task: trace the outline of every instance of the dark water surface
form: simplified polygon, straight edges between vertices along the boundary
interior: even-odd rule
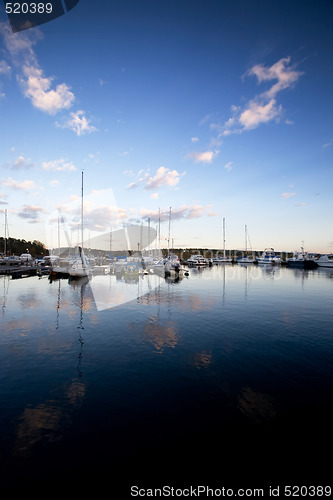
[[[17,280],[0,276],[1,331],[0,336],[0,448],[2,485],[10,490],[51,492],[71,484],[79,493],[108,486],[109,498],[117,490],[117,499],[130,498],[130,485],[140,485],[143,489],[166,485],[181,486],[204,484],[223,486],[262,487],[286,484],[329,484],[332,477],[330,457],[333,441],[333,270],[319,269],[304,271],[281,267],[269,268],[225,265],[202,270],[190,270],[190,275],[176,283],[145,276],[132,283],[118,283],[110,276],[95,277],[88,283],[33,277]],[[117,307],[107,308],[110,294],[128,289],[135,298]]]

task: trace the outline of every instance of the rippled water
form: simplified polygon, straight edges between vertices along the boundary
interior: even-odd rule
[[[225,486],[235,481],[247,487],[254,482],[258,486],[285,482],[321,484],[332,477],[325,451],[332,446],[333,385],[333,271],[328,269],[303,270],[275,267],[221,265],[202,270],[191,269],[189,276],[177,282],[161,280],[153,276],[144,276],[126,283],[108,275],[95,277],[89,283],[33,277],[17,280],[0,276],[1,318],[0,351],[0,433],[2,481],[10,488],[29,484],[33,489],[44,483],[58,485],[67,480],[81,487],[105,484],[121,487],[122,492],[118,498],[129,498],[129,484],[192,484],[204,481]],[[115,307],[107,308],[118,293],[134,299]]]

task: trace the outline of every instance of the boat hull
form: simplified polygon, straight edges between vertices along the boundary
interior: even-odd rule
[[[288,267],[304,269],[313,269],[317,267],[317,263],[315,261],[307,260],[303,260],[305,261],[298,260],[300,261],[287,261]]]
[[[333,268],[333,262],[320,262],[318,261],[316,262],[319,267],[322,267]]]

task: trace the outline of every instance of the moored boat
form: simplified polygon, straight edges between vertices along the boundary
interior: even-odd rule
[[[213,257],[212,262],[213,264],[226,263],[233,263],[233,258],[224,256]]]
[[[253,257],[249,255],[244,255],[244,256],[237,259],[237,263],[242,264],[254,264],[256,261],[257,260]]]
[[[322,255],[316,260],[315,261],[318,266],[323,267],[328,267],[332,268],[333,266],[333,254],[325,254],[327,255]]]
[[[91,275],[91,268],[88,261],[86,256],[84,255],[83,246],[83,170],[82,172],[82,176],[81,199],[81,246],[78,246],[78,253],[71,261],[68,268],[68,273],[71,278],[78,278],[87,277]]]
[[[265,248],[265,249],[261,255],[261,256],[257,258],[258,265],[259,264],[271,264],[269,265],[281,264],[281,258],[275,254],[274,249],[272,248]]]
[[[179,257],[175,254],[171,254],[166,258],[164,262],[165,276],[182,276],[183,274],[187,275],[187,271],[181,267],[181,263]]]
[[[317,263],[316,263],[314,258],[308,255],[308,253],[304,252],[304,249],[302,245],[301,250],[301,252],[295,251],[294,250],[293,256],[287,259],[287,265],[291,267],[301,268],[308,269],[317,267]]]
[[[75,278],[88,277],[91,273],[91,269],[87,259],[84,254],[83,248],[79,247],[78,246],[79,253],[78,251],[78,255],[73,258],[70,263],[68,269],[68,273],[70,277]]]
[[[214,264],[225,263],[233,263],[233,259],[231,257],[227,257],[226,254],[226,247],[225,242],[226,244],[225,233],[225,218],[223,218],[223,256],[216,256],[216,257],[212,259],[212,261]]]
[[[245,224],[245,252],[243,256],[237,259],[237,263],[244,264],[252,264],[256,262],[256,260],[251,253],[250,256],[247,251],[247,242],[248,238],[247,231],[247,227]]]
[[[187,260],[187,264],[191,266],[206,266],[209,264],[207,259],[205,259],[202,255],[198,254],[194,255],[193,255]]]

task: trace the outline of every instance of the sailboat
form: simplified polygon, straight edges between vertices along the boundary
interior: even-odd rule
[[[226,257],[225,240],[225,218],[223,218],[223,257],[217,257],[213,258],[213,263],[232,263],[233,261],[234,260],[230,257]]]
[[[188,275],[187,271],[184,270],[181,266],[180,260],[178,256],[174,253],[170,253],[170,236],[171,214],[171,206],[169,212],[169,219],[168,242],[168,251],[167,258],[163,259],[163,261],[160,261],[153,266],[154,273],[161,275],[165,277],[179,277],[183,275],[183,274]]]
[[[247,227],[245,224],[245,254],[237,260],[237,263],[244,264],[255,263],[256,261],[254,257],[247,254],[247,242],[248,238],[247,233]]]
[[[53,276],[67,276],[68,274],[68,265],[65,265],[67,264],[61,262],[60,253],[60,226],[59,215],[58,218],[58,256],[52,256],[54,257],[53,261],[51,265],[50,275]]]
[[[68,269],[68,273],[71,278],[80,278],[89,276],[91,272],[91,269],[87,259],[84,254],[83,247],[83,170],[82,173],[82,177],[81,200],[81,246],[78,246],[78,254],[74,257],[70,261]]]

